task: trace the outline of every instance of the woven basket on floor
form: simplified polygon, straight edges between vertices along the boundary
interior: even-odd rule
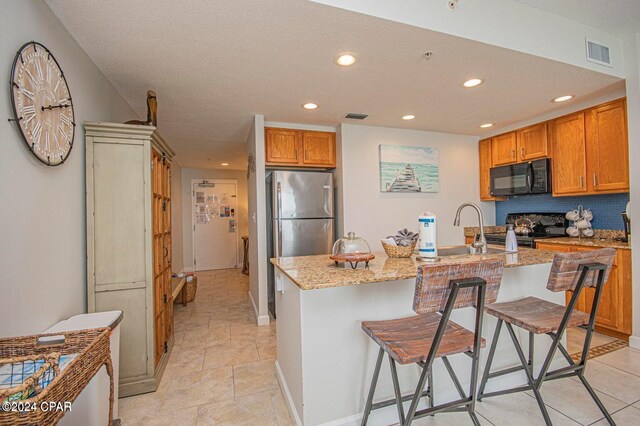
[[[55,425],[65,414],[64,410],[48,409],[50,403],[58,403],[73,402],[98,371],[105,365],[110,379],[109,417],[106,423],[111,426],[113,416],[114,388],[112,363],[110,349],[110,338],[111,332],[109,328],[94,329],[7,338],[0,338],[0,365],[14,365],[38,358],[49,362],[53,371],[57,368],[55,359],[62,355],[76,355],[63,370],[55,371],[53,379],[43,388],[38,386],[37,379],[24,378],[21,384],[17,384],[10,388],[0,388],[0,403],[19,394],[30,395],[34,390],[36,395],[18,402],[24,406],[34,407],[37,409],[26,411],[0,411],[0,425],[6,426],[23,425]],[[43,343],[42,338],[64,336],[64,340]],[[39,408],[46,403],[47,410]]]
[[[388,257],[395,258],[408,258],[412,255],[416,245],[417,241],[410,246],[395,246],[382,243],[382,245]]]
[[[186,303],[192,302],[195,300],[197,289],[197,277],[193,276],[191,281],[184,284],[187,290],[186,291],[187,295],[186,296]],[[175,299],[173,303],[182,303],[182,292],[180,292]]]

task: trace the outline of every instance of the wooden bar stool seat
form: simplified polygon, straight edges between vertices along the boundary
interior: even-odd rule
[[[390,356],[401,365],[423,362],[425,361],[433,344],[442,316],[438,312],[424,315],[418,315],[405,318],[383,321],[366,321],[362,323],[362,329]],[[474,333],[461,326],[453,321],[448,320],[441,342],[436,352],[436,358],[461,353],[474,351]],[[485,339],[481,339],[481,347],[485,347]]]
[[[557,332],[567,307],[534,297],[526,297],[524,298],[507,302],[490,304],[485,307],[485,311],[492,316],[536,334],[544,334],[552,332]],[[567,324],[567,328],[572,328],[588,324],[590,315],[581,311],[574,310]]]
[[[531,390],[536,399],[546,425],[552,424],[540,391],[542,383],[546,381],[577,376],[593,399],[609,424],[615,425],[614,421],[587,380],[584,375],[592,335],[603,286],[607,280],[615,254],[615,249],[608,248],[587,252],[561,253],[555,254],[546,289],[556,292],[572,291],[572,295],[566,307],[533,297],[528,297],[508,302],[488,304],[485,309],[488,314],[497,318],[497,323],[478,393],[478,402],[484,398]],[[521,364],[491,372],[491,367],[501,329],[505,325]],[[579,363],[575,363],[563,345],[562,340],[566,329],[586,325],[586,335]],[[489,392],[484,391],[489,379],[522,371],[526,374],[527,383],[517,387]],[[545,357],[538,375],[534,378],[534,336],[536,335],[547,334],[552,340],[551,346]],[[595,287],[590,315],[574,309],[582,291],[588,287]],[[528,357],[527,361],[513,326],[519,327],[529,332]],[[551,364],[558,350],[567,361],[568,366],[549,371]]]
[[[362,328],[379,347],[377,359],[361,425],[366,425],[372,410],[393,405],[397,407],[400,424],[409,425],[417,418],[443,412],[466,411],[475,425],[480,424],[475,412],[476,389],[480,348],[485,344],[481,336],[485,299],[492,303],[496,300],[502,277],[503,263],[499,259],[461,264],[422,265],[418,267],[416,281],[413,309],[418,315],[404,318],[379,321],[363,321]],[[434,406],[433,383],[433,364],[436,359],[441,359],[460,397]],[[374,394],[385,352],[389,360],[395,398],[373,403]],[[421,371],[415,393],[407,395],[401,395],[396,364],[417,364]],[[471,372],[469,394],[464,390],[447,357],[462,353],[471,357]],[[475,322],[473,332],[449,319],[453,309],[475,307]],[[428,396],[428,408],[417,411],[419,400]],[[411,401],[405,417],[404,401]]]

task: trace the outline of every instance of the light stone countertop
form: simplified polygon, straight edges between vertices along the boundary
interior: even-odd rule
[[[607,248],[626,249],[630,250],[631,248],[630,243],[616,240],[612,238],[582,238],[562,237],[557,238],[550,238],[541,240],[537,240],[541,243],[549,244],[570,245],[589,246],[594,247]]]
[[[563,237],[540,239],[536,241],[543,243],[586,246],[607,248],[609,247],[619,249],[631,249],[630,243],[616,240],[615,238],[624,237],[624,231],[617,230],[594,229],[595,235],[591,238],[583,238]],[[485,233],[506,233],[506,228],[503,226],[484,226]],[[473,236],[479,233],[479,227],[464,227],[464,233],[465,237]]]
[[[416,260],[415,256],[408,258],[390,258],[383,252],[375,253],[376,258],[369,262],[369,268],[364,268],[360,266],[354,270],[347,264],[338,263],[338,267],[327,255],[275,258],[271,259],[271,263],[286,275],[303,290],[320,289],[408,279],[412,279],[416,277],[417,266],[432,263]],[[506,268],[551,263],[555,252],[546,250],[538,250],[521,248],[517,254],[495,253],[480,255],[461,255],[444,257],[436,264],[456,264],[483,260],[502,259]]]

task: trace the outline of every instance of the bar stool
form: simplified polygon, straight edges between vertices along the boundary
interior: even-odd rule
[[[609,423],[615,425],[614,421],[584,376],[588,353],[603,286],[607,279],[615,254],[615,249],[609,248],[589,252],[559,253],[555,255],[546,289],[556,292],[563,291],[573,291],[571,298],[567,307],[533,297],[529,297],[509,302],[488,304],[485,308],[486,312],[498,319],[492,343],[478,393],[478,401],[488,397],[523,391],[532,390],[547,425],[552,424],[540,392],[541,385],[543,381],[577,376],[585,387]],[[498,340],[504,322],[515,347],[521,365],[493,372],[490,371]],[[565,329],[586,325],[586,336],[579,363],[574,362],[561,342]],[[528,384],[514,388],[486,393],[485,389],[488,379],[520,371],[524,369]],[[536,334],[546,334],[552,338],[552,343],[537,378],[533,378],[533,364],[534,338]],[[590,315],[574,309],[584,287],[596,287]],[[529,344],[528,359],[527,361],[513,329],[514,325],[529,331]],[[558,349],[570,365],[549,372],[550,365]]]
[[[496,300],[503,272],[503,262],[498,260],[452,265],[422,265],[418,267],[413,305],[413,309],[418,315],[405,318],[383,321],[362,321],[362,328],[380,347],[361,425],[366,425],[371,410],[393,405],[397,406],[400,423],[409,426],[414,419],[441,412],[467,411],[475,425],[480,425],[475,413],[475,393],[478,376],[479,349],[485,343],[481,336],[484,301],[492,302]],[[441,358],[461,398],[437,406],[433,405],[432,374],[433,363],[436,358]],[[372,403],[385,351],[388,355],[395,395],[395,399]],[[415,394],[403,396],[400,391],[396,363],[403,365],[416,363],[422,369]],[[447,357],[463,352],[472,358],[470,396],[466,395]],[[474,332],[470,331],[449,319],[452,309],[474,306],[476,310]],[[429,407],[416,412],[421,397],[428,397]],[[410,407],[405,417],[402,402],[411,400]],[[424,391],[427,380],[430,386]]]

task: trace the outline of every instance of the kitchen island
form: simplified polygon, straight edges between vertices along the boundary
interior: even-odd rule
[[[412,305],[417,265],[425,264],[412,258],[389,258],[383,253],[377,253],[367,268],[352,269],[341,264],[337,266],[325,255],[271,259],[276,268],[277,350],[276,372],[295,422],[303,425],[333,424],[359,424],[374,368],[378,347],[361,329],[361,321],[394,319],[414,315]],[[441,263],[458,263],[497,258],[504,260],[505,267],[498,302],[528,296],[534,296],[564,305],[564,294],[547,291],[546,286],[554,251],[522,249],[516,254],[497,253],[482,255],[461,255],[442,258]],[[437,360],[434,366],[434,383],[436,404],[459,397],[441,362]],[[493,365],[494,369],[516,365],[518,361],[512,344],[505,334],[500,340]],[[398,370],[402,394],[412,393],[418,380],[418,367],[412,366],[399,366]],[[459,354],[450,359],[464,387],[468,389],[470,370],[470,359]],[[382,369],[374,401],[391,398],[393,391],[388,367]],[[372,412],[369,421],[371,425],[397,423],[397,413],[394,406]],[[489,382],[488,390],[523,384],[526,380],[522,373],[496,378]],[[488,347],[481,352],[481,374],[497,321],[486,314],[482,333]],[[473,327],[474,309],[464,308],[453,312],[451,319],[468,328]],[[536,360],[539,365],[551,342],[547,336],[536,336]],[[527,349],[527,333],[520,331],[523,348]],[[476,405],[481,412],[482,402]],[[558,365],[564,365],[560,358]]]

